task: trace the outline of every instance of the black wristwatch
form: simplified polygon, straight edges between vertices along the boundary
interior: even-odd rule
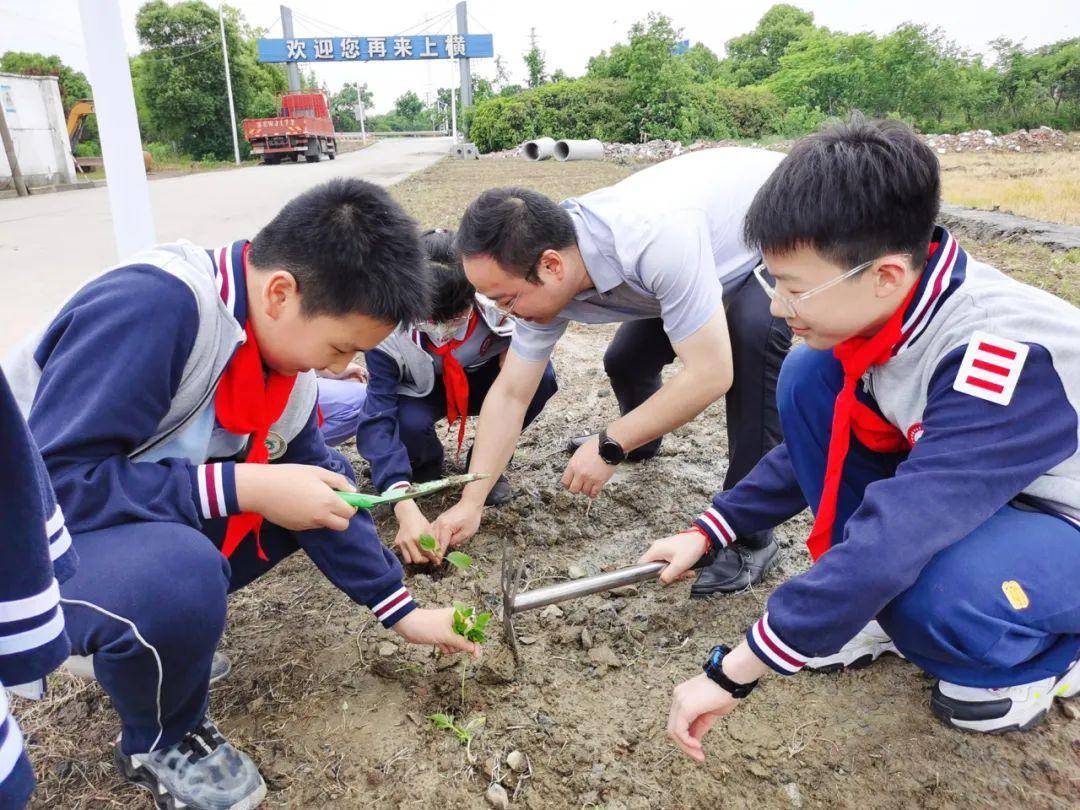
[[[610,465],[615,466],[626,460],[626,452],[618,441],[608,436],[606,428],[600,430],[599,439],[599,454],[603,461]]]
[[[745,699],[758,684],[757,680],[744,684],[737,683],[726,676],[722,670],[722,662],[725,656],[730,652],[730,648],[724,645],[717,645],[712,649],[708,658],[703,666],[703,670],[712,681],[737,699]]]

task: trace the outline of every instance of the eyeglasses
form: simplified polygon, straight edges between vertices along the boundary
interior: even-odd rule
[[[491,298],[481,293],[477,292],[475,296],[478,301],[484,305],[495,309],[502,314],[506,316],[511,316],[513,308],[515,307],[522,294],[520,292],[513,296],[509,301],[502,303]]]
[[[863,263],[824,283],[794,297],[785,296],[777,291],[771,278],[765,275],[768,270],[767,265],[763,262],[756,266],[752,271],[755,278],[770,299],[781,304],[785,318],[798,318],[797,303],[805,300],[838,284],[856,275],[884,257],[880,257]],[[910,254],[895,254],[899,257],[904,257],[910,259]]]

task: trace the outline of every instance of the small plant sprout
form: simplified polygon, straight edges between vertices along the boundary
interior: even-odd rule
[[[484,724],[485,718],[481,716],[470,720],[462,726],[456,725],[454,715],[450,714],[437,713],[428,716],[428,719],[437,729],[451,731],[460,743],[466,746],[466,754],[470,762],[474,762],[471,752],[471,743],[474,738],[474,731]]]
[[[486,639],[485,629],[493,615],[487,611],[477,614],[476,609],[459,602],[455,602],[452,620],[452,628],[455,633],[476,644],[483,644]],[[468,665],[468,657],[464,657],[462,662],[461,677],[461,704],[465,706],[465,682]]]
[[[418,539],[420,547],[425,551],[435,553],[438,548],[438,544],[435,538],[429,534],[421,534]]]
[[[472,558],[468,555],[459,551],[451,551],[446,558],[448,562],[460,571],[465,572],[469,570],[473,564]]]

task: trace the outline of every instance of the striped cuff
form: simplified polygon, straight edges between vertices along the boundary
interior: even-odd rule
[[[410,612],[417,607],[405,585],[398,585],[393,591],[371,606],[372,611],[385,628],[389,628]]]
[[[46,533],[48,538],[50,559],[54,562],[66,553],[71,547],[71,537],[65,523],[65,518],[59,505],[57,505],[52,515],[46,522]]]
[[[736,535],[727,521],[715,507],[711,507],[694,520],[694,525],[704,530],[711,543],[717,550],[722,549],[734,542]]]
[[[194,479],[194,491],[200,514],[206,520],[240,514],[235,479],[235,462],[221,462],[192,467]]]
[[[800,654],[780,639],[769,624],[768,611],[753,625],[746,631],[746,639],[751,648],[760,659],[778,673],[785,675],[791,675],[802,669],[806,665],[807,657]]]

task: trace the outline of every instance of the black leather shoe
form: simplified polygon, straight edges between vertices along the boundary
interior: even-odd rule
[[[512,496],[512,490],[508,480],[505,475],[500,475],[493,487],[489,492],[485,501],[485,505],[497,507],[505,504],[511,500]]]
[[[738,593],[758,584],[762,581],[766,573],[774,567],[777,561],[778,545],[770,531],[762,534],[767,541],[763,547],[751,549],[746,547],[738,541],[719,552],[714,562],[703,569],[691,587],[691,598],[701,598],[716,594]],[[756,535],[753,539],[760,542]]]
[[[626,458],[627,462],[641,462],[655,457],[658,453],[660,444],[659,441],[654,441],[628,452]],[[596,432],[570,438],[564,449],[566,453],[572,454],[584,444],[598,435]]]

